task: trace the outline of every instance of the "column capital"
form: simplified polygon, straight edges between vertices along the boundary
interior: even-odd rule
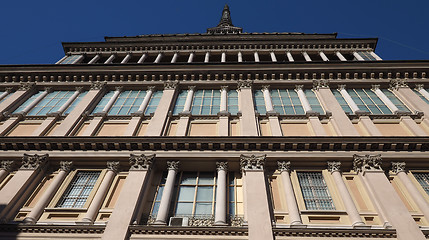
[[[404,162],[393,162],[391,163],[392,165],[392,170],[394,173],[405,172],[406,172],[405,166],[406,168],[406,163]]]
[[[325,88],[325,89],[329,89],[329,80],[325,79],[320,79],[318,80],[313,80],[313,89],[317,90]]]
[[[339,84],[337,89],[339,90],[337,91],[341,91],[346,89],[346,84]]]
[[[405,79],[400,79],[396,78],[398,79],[391,79],[389,84],[389,88],[394,90],[398,90],[400,88],[407,88],[408,86],[408,85]]]
[[[424,89],[424,84],[415,84],[415,90],[420,91],[422,89]]]
[[[35,83],[21,83],[20,88],[19,86],[18,91],[28,91],[33,89],[34,87],[35,89]]]
[[[237,82],[237,89],[239,90],[244,89],[248,89],[250,88],[251,90],[253,83],[253,81],[251,80],[240,80],[238,81]]]
[[[71,169],[73,165],[73,162],[71,161],[61,161],[60,164],[60,169],[61,171],[70,172]]]
[[[290,168],[291,164],[290,161],[277,161],[278,166],[278,170],[281,172],[287,171],[285,172],[290,172],[291,169]]]
[[[222,91],[228,91],[229,86],[221,86],[220,89]]]
[[[179,166],[180,162],[178,161],[167,161],[167,169],[169,170],[173,170],[177,172],[179,170]]]
[[[53,88],[51,87],[45,87],[44,89],[47,93],[51,93],[53,90]]]
[[[123,86],[116,86],[115,88],[115,92],[116,91],[122,92],[123,90]]]
[[[304,85],[295,85],[295,90],[298,91],[303,90]]]
[[[241,154],[240,157],[240,166],[242,171],[253,170],[263,170],[264,168],[266,157],[266,155],[257,156],[253,155],[249,156]]]
[[[75,91],[76,91],[80,93],[84,92],[83,91],[83,87],[81,86],[77,87],[76,86]]]
[[[108,160],[106,169],[114,172],[117,173],[119,172],[120,165],[119,161],[109,161]]]
[[[370,89],[374,91],[379,90],[380,86],[379,84],[375,84],[371,86],[373,87]]]
[[[270,88],[270,85],[263,85],[261,89],[263,91],[268,90],[269,92]]]
[[[7,93],[10,93],[14,91],[14,87],[6,87],[5,90]]]
[[[105,88],[106,84],[106,82],[92,82],[90,88],[90,90],[101,90]]]
[[[188,91],[195,91],[196,86],[188,86]]]
[[[14,169],[16,165],[16,161],[1,161],[0,164],[0,169],[2,169],[8,172],[14,171],[12,170]]]
[[[130,169],[130,171],[137,171],[142,170],[149,171],[155,159],[155,154],[149,155],[142,154],[140,155],[130,154],[129,162],[131,166]]]
[[[154,92],[156,88],[155,86],[148,86],[147,91],[151,91]]]
[[[216,162],[216,167],[217,171],[222,171],[220,170],[227,171],[228,171],[228,162]]]
[[[375,155],[360,155],[354,154],[353,157],[353,170],[357,172],[361,172],[375,170],[382,170],[381,166],[382,162],[381,154]]]
[[[178,81],[165,81],[164,84],[164,90],[172,90],[176,89],[177,85],[178,85]]]
[[[24,155],[22,159],[22,164],[20,168],[20,169],[27,170],[35,170],[41,167],[47,163],[49,154],[40,155],[36,154],[32,155],[26,154],[24,152]]]
[[[327,162],[328,166],[328,170],[330,173],[337,172],[341,172],[341,162],[329,161]]]

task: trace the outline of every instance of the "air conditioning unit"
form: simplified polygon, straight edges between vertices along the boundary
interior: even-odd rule
[[[189,218],[187,217],[170,217],[169,224],[169,226],[188,226]]]

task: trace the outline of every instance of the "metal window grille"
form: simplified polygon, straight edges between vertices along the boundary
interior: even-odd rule
[[[72,95],[73,95],[74,91],[54,91],[45,96],[28,114],[28,115],[33,116],[37,116],[46,115],[49,113],[58,111],[69,99]]]
[[[82,55],[72,55],[70,56],[69,56],[60,63],[61,64],[72,64],[76,62]]]
[[[218,90],[199,90],[194,93],[193,98],[191,111],[193,115],[216,115],[220,110],[220,91]]]
[[[325,181],[323,177],[321,172],[298,172],[298,177],[306,209],[311,210],[336,210],[332,199],[330,195]]]
[[[146,91],[138,91],[128,90],[130,91],[125,91],[120,94],[113,105],[109,111],[109,115],[129,115],[137,111],[144,99],[146,95]]]
[[[92,190],[101,172],[95,171],[79,171],[74,177],[72,181],[58,203],[56,207],[61,208],[82,208],[86,202],[86,201]]]
[[[322,114],[325,112],[320,104],[320,103],[315,93],[311,90],[307,89],[308,90],[304,90],[304,92],[309,103],[313,111],[318,112]]]
[[[305,114],[302,104],[300,100],[296,91],[287,89],[272,89],[270,92],[274,110],[282,115],[296,115]]]
[[[428,195],[429,193],[429,173],[413,173],[414,176],[419,183]]]

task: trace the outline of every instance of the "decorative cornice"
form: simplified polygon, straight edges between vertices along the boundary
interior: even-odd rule
[[[120,165],[120,162],[118,161],[108,161],[106,165],[107,165],[106,169],[114,172],[117,173],[119,172]]]
[[[35,83],[21,83],[20,88],[19,86],[18,91],[28,91],[33,89],[34,87],[35,89]]]
[[[374,170],[382,170],[381,166],[382,162],[381,154],[375,155],[360,155],[354,154],[353,157],[353,170],[357,172],[371,171]]]
[[[16,162],[14,161],[1,161],[0,164],[0,169],[2,169],[8,172],[9,172],[13,171],[16,166]]]
[[[217,171],[222,171],[220,170],[227,171],[228,171],[228,162],[216,162],[216,167]]]
[[[188,91],[195,91],[196,87],[195,85],[191,86],[188,86]]]
[[[48,154],[40,155],[36,154],[32,155],[26,154],[24,152],[24,155],[22,159],[22,164],[20,168],[20,169],[29,170],[35,170],[42,167],[47,163],[49,155]]]
[[[341,162],[330,161],[326,163],[328,164],[328,171],[331,173],[336,172],[340,172],[341,170]]]
[[[394,173],[405,172],[406,172],[405,166],[406,168],[406,163],[404,162],[393,162],[391,163],[392,165],[392,170]]]
[[[326,88],[329,89],[329,80],[325,79],[320,79],[318,80],[313,80],[313,89],[316,90],[322,89]]]
[[[165,81],[164,84],[164,89],[167,90],[172,90],[176,89],[176,88],[178,85],[178,81]]]
[[[255,170],[263,170],[264,168],[266,157],[266,155],[257,156],[253,155],[249,156],[241,154],[240,157],[240,166],[242,171]]]
[[[359,239],[363,238],[368,239],[376,238],[389,239],[396,239],[397,235],[395,229],[353,229],[331,228],[286,228],[277,228],[273,230],[274,235],[280,237],[285,236],[289,237],[306,238],[306,237],[313,238],[336,238]]]
[[[129,163],[130,161],[131,168],[130,166],[130,171],[144,170],[146,171],[150,170],[151,166],[155,159],[155,154],[150,155],[146,155],[142,154],[140,155],[130,154]]]
[[[73,162],[71,161],[61,161],[60,164],[60,169],[61,171],[70,172],[71,169],[73,165]]]
[[[404,79],[391,79],[389,84],[389,88],[391,89],[398,90],[400,88],[408,88],[408,85],[406,80]]]
[[[106,82],[92,82],[90,88],[90,90],[103,90],[101,89],[105,88],[106,84]]]
[[[237,89],[239,90],[243,89],[247,89],[252,88],[253,82],[252,80],[240,80],[238,81],[237,82]]]
[[[177,172],[179,170],[179,166],[180,162],[178,161],[167,161],[167,169],[169,170],[173,170]]]
[[[285,172],[290,172],[291,169],[290,168],[291,164],[290,161],[277,161],[278,168],[279,172],[282,172],[287,171]]]
[[[5,90],[7,93],[10,93],[14,91],[14,87],[6,87]]]

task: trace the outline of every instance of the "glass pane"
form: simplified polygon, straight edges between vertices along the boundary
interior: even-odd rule
[[[212,203],[196,203],[195,215],[208,215],[212,214]]]
[[[179,202],[178,201],[176,209],[176,213],[175,214],[179,216],[182,215],[191,215],[192,213],[193,207],[193,203],[189,203]]]
[[[200,173],[199,178],[199,183],[197,184],[202,185],[213,185],[214,183],[214,173]]]
[[[184,172],[185,173],[182,173],[181,185],[182,184],[196,184],[196,181],[197,173]]]
[[[197,192],[197,201],[212,201],[213,199],[213,187],[198,187]]]
[[[181,186],[179,192],[178,201],[194,201],[195,189],[195,187],[193,186]]]

